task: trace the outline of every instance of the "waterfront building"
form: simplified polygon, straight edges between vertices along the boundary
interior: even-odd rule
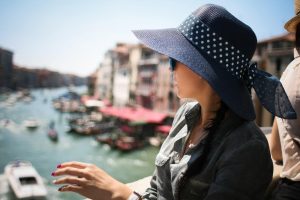
[[[130,44],[122,43],[118,43],[115,48],[111,49],[106,52],[102,61],[96,73],[97,74],[95,82],[96,86],[95,93],[99,98],[108,100],[114,105],[123,106],[129,103],[130,74],[131,70],[129,63],[129,54],[131,46]]]
[[[97,93],[99,92],[97,88],[96,90],[96,86],[98,85],[97,80],[98,82],[98,77],[97,79],[99,68],[97,68],[96,71],[89,76],[88,76],[87,80],[88,94],[90,96],[98,97],[99,94]]]
[[[138,69],[139,61],[141,60],[143,48],[147,48],[145,46],[141,44],[136,44],[138,45],[133,45],[130,50],[129,57],[129,61],[128,65],[130,66],[130,71],[129,96],[129,104],[134,105],[137,103],[136,100],[136,93],[138,82]]]
[[[169,69],[168,57],[162,55],[141,44],[134,45],[125,43],[118,43],[116,47],[106,52],[100,66],[95,73],[97,74],[96,79],[92,81],[96,88],[92,96],[97,96],[102,99],[106,99],[113,103],[114,106],[122,107],[128,105],[137,105],[154,110],[158,110],[162,112],[171,113],[175,112],[179,106],[179,100],[176,95],[173,86],[173,81]],[[89,86],[89,88],[93,88],[93,86]]]
[[[13,87],[13,52],[9,50],[1,48],[0,49],[0,87],[11,88]]]
[[[169,70],[169,62],[168,57],[155,52],[148,48],[144,46],[140,46],[140,52],[141,57],[138,63],[137,77],[136,100],[137,104],[150,109],[157,110],[168,113],[172,113],[179,108],[179,100],[176,95],[173,86],[173,82],[172,77]]]
[[[113,87],[113,105],[118,106],[124,106],[128,104],[129,103],[130,85],[131,69],[129,61],[129,56],[130,50],[132,46],[131,44],[122,43],[118,43],[115,49],[114,50],[116,57],[116,62],[115,60],[113,79],[114,80]]]
[[[141,46],[141,57],[138,63],[136,91],[136,103],[146,108],[150,109],[154,109],[155,105],[157,85],[158,68],[159,60],[159,55],[155,52],[148,48],[143,46]]]
[[[171,73],[169,67],[170,69],[169,59],[167,56],[161,55],[159,61],[158,67],[157,84],[155,107],[156,110],[160,110],[171,114],[176,112],[176,111],[180,106],[180,100],[177,96],[175,89],[173,85],[173,76]]]
[[[96,89],[98,94],[101,99],[106,99],[110,101],[113,99],[112,93],[113,83],[113,75],[112,77],[113,71],[113,65],[115,65],[115,52],[112,50],[108,50],[104,55],[104,57],[99,67],[99,69],[97,75],[97,79],[96,83],[97,83]]]

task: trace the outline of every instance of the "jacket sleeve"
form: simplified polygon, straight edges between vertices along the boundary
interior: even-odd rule
[[[251,140],[242,146],[238,148],[231,153],[227,157],[220,161],[220,165],[217,169],[216,176],[207,193],[205,200],[262,200],[268,186],[272,179],[273,170],[273,166],[270,155],[269,150],[266,144],[261,141],[257,140]]]
[[[145,193],[143,195],[143,199],[150,200],[156,200],[157,198],[157,191],[156,176],[156,169],[153,174],[152,178],[150,182],[150,187],[146,189]]]
[[[152,178],[150,182],[150,187],[146,189],[145,193],[143,195],[143,199],[156,200],[157,198],[157,185],[156,181],[157,179],[157,175],[156,168],[153,174]],[[172,129],[169,131],[172,132],[179,122],[179,120],[184,114],[187,106],[187,102],[185,102],[177,111],[172,124]]]

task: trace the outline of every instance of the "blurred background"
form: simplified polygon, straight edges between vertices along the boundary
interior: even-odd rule
[[[221,5],[252,28],[257,35],[258,45],[252,61],[257,62],[260,68],[280,78],[287,65],[293,58],[294,35],[286,32],[283,26],[294,14],[293,0],[262,1],[256,0],[249,1],[231,0],[166,0],[162,1],[114,0],[109,1],[99,0],[53,0],[49,1],[27,0],[0,0],[0,158],[0,200],[17,199],[16,194],[9,186],[8,177],[15,178],[7,169],[18,170],[23,160],[32,164],[27,166],[33,168],[39,173],[34,176],[41,177],[47,191],[46,199],[84,199],[78,195],[57,192],[58,187],[51,184],[51,173],[59,163],[74,160],[93,163],[104,169],[119,180],[128,183],[152,174],[154,167],[154,160],[161,144],[169,132],[174,115],[181,103],[174,90],[167,57],[154,52],[138,42],[130,30],[177,27],[190,13],[203,4],[212,3]],[[270,127],[274,117],[261,107],[254,93],[253,94],[258,126]],[[23,184],[32,184],[32,179],[24,179]]]

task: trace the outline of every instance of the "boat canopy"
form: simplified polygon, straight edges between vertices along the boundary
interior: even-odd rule
[[[170,125],[161,125],[156,127],[156,131],[160,132],[164,134],[168,134],[171,129],[172,126]]]
[[[103,114],[120,118],[120,119],[127,120],[133,122],[138,122],[143,123],[141,122],[148,123],[158,123],[156,124],[162,123],[163,120],[167,117],[167,113],[161,113],[157,112],[144,108],[140,107],[136,108],[128,107],[102,107],[104,108],[100,108],[100,110]]]

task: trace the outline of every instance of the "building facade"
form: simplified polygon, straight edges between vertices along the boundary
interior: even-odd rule
[[[2,48],[0,48],[0,87],[11,88],[13,88],[13,52],[10,51]]]
[[[173,112],[177,110],[179,106],[179,100],[176,95],[173,86],[173,82],[169,68],[169,62],[167,57],[157,53],[141,44],[134,45],[123,43],[118,43],[114,49],[107,51],[97,71],[96,89],[95,91],[99,94],[99,98],[109,100],[115,106],[138,105],[147,108],[164,112]]]
[[[114,75],[113,90],[113,105],[118,106],[124,106],[128,104],[129,103],[130,85],[130,74],[131,72],[129,62],[129,56],[130,50],[132,45],[123,43],[118,43],[115,49],[114,50],[116,57],[116,58],[113,77]]]
[[[137,78],[136,99],[137,104],[150,109],[157,110],[162,112],[173,113],[178,109],[179,105],[179,100],[174,90],[173,83],[172,75],[169,69],[169,61],[168,57],[160,54],[144,46],[140,46],[140,55],[141,55],[140,59],[138,63]]]
[[[112,77],[113,71],[113,65],[115,65],[115,58],[114,51],[110,50],[105,53],[103,60],[100,65],[97,74],[97,81],[95,81],[97,85],[96,88],[97,91],[96,91],[101,99],[106,99],[110,101],[114,98],[112,97],[113,79],[113,75]]]

